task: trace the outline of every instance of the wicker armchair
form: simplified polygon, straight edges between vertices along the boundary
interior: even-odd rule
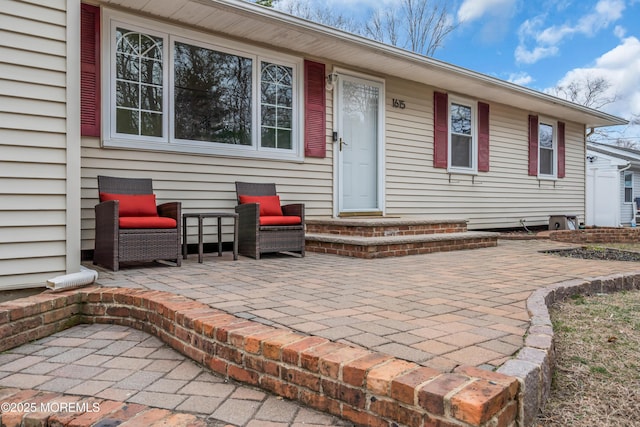
[[[101,202],[95,206],[95,245],[93,263],[118,271],[121,262],[167,260],[173,261],[177,266],[181,266],[180,244],[181,202],[166,203],[156,206],[152,188],[152,180],[98,176],[98,186]]]
[[[277,196],[275,183],[256,183],[236,182],[236,191],[238,204],[235,209],[239,216],[238,250],[240,254],[260,260],[261,253],[286,252],[298,252],[304,258],[305,248],[304,204],[298,204],[280,205]]]

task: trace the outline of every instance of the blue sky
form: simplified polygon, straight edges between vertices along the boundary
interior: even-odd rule
[[[640,115],[640,0],[450,0],[451,19],[460,25],[445,41],[444,45],[433,57],[443,61],[538,90],[543,91],[581,76],[605,77],[612,85],[607,96],[616,97],[617,101],[602,108],[606,112],[628,119],[634,114]],[[357,17],[367,16],[370,7],[385,4],[388,8],[396,7],[400,0],[323,0],[323,3]],[[621,130],[624,136],[640,143],[640,125]]]

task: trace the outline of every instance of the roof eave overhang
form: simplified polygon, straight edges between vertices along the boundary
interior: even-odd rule
[[[619,117],[581,106],[547,94],[385,44],[286,14],[275,10],[239,0],[155,0],[146,2],[138,0],[104,0],[104,2],[206,30],[310,57],[320,58],[345,66],[350,66],[383,76],[392,76],[428,85],[441,90],[516,107],[534,114],[540,114],[593,127],[624,125],[627,121]]]

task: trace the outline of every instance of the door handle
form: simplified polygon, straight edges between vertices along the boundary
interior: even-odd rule
[[[342,138],[339,138],[339,150],[342,151],[343,144],[345,146],[349,145],[345,142],[344,142]]]

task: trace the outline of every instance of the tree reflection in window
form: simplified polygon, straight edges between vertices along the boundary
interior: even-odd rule
[[[554,175],[554,158],[553,135],[553,126],[548,124],[540,123],[539,128],[539,173],[545,175]]]
[[[261,147],[292,149],[292,121],[293,99],[293,68],[266,62],[261,62]]]
[[[174,50],[175,98],[174,120],[175,138],[180,139],[242,145],[252,145],[252,109],[251,105],[252,81],[252,60],[250,59],[209,49],[176,42]]]
[[[161,38],[117,27],[116,34],[116,133],[159,137],[163,137],[163,69],[162,56],[163,42]]]
[[[469,106],[452,103],[450,107],[451,143],[451,167],[473,168],[473,161],[472,120],[472,110]]]

